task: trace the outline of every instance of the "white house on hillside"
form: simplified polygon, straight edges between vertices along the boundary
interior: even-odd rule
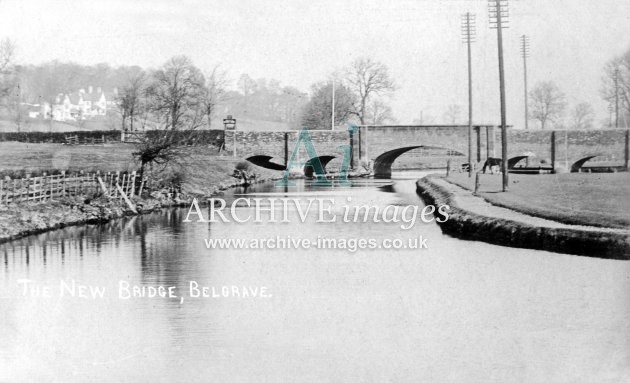
[[[49,119],[52,113],[52,120],[63,121],[73,121],[89,119],[99,116],[106,116],[108,105],[106,94],[98,86],[95,92],[90,85],[87,92],[83,89],[70,94],[60,94],[56,97],[55,104],[51,107],[49,103],[44,103],[42,107],[42,112],[44,117]]]

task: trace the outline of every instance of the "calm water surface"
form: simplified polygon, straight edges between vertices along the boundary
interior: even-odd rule
[[[299,223],[293,210],[291,223],[183,223],[186,208],[117,221],[101,226],[75,227],[30,237],[0,246],[0,382],[136,382],[625,382],[630,380],[630,263],[495,246],[478,242],[462,241],[443,235],[436,224],[419,222],[406,232],[394,223],[336,223]],[[339,238],[409,239],[424,236],[428,250],[340,250],[304,249],[266,250],[206,249],[205,238]],[[334,214],[342,214],[342,205],[420,205],[410,174],[401,174],[395,182],[357,181],[354,188],[313,189],[303,185],[288,192],[300,192],[299,197],[335,197]],[[266,298],[221,297],[193,298],[187,295],[190,280],[220,290],[222,286],[266,287],[271,296]],[[178,299],[158,298],[121,299],[117,292],[120,281],[139,286],[177,286]],[[102,298],[60,297],[60,283],[73,283],[106,289]],[[265,185],[247,192],[261,198],[282,191]],[[32,289],[24,296],[20,279],[32,280]],[[50,296],[38,296],[46,285],[51,289]]]

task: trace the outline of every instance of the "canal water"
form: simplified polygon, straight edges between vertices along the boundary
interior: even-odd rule
[[[289,222],[183,222],[189,209],[177,209],[90,226],[68,228],[0,245],[0,382],[211,382],[630,382],[630,263],[503,247],[444,236],[435,222],[416,221],[410,230],[401,229],[401,222],[316,222],[316,213],[300,222],[298,208],[290,205]],[[344,205],[396,206],[423,205],[415,193],[414,174],[398,174],[393,181],[356,180],[353,187],[320,189],[300,183],[297,188],[279,189],[267,184],[245,191],[250,198],[282,197],[331,199],[331,213],[341,219]],[[329,239],[344,248],[330,249],[209,249],[205,240],[222,238],[261,239]],[[418,249],[351,249],[348,244],[361,238],[383,245],[388,239]],[[172,287],[173,297],[147,297],[156,286]],[[237,207],[239,218],[253,213],[252,207]],[[146,296],[129,298],[134,286]],[[205,285],[207,296],[197,297]],[[225,196],[229,202],[239,195]]]

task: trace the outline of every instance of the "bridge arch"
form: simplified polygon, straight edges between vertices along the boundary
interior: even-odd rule
[[[307,177],[313,177],[314,173],[318,173],[316,168],[321,164],[321,169],[323,172],[323,174],[326,174],[326,167],[330,161],[337,157],[329,155],[321,155],[323,156],[314,157],[310,159],[305,163],[304,168],[304,175]],[[316,162],[319,161],[319,164]]]
[[[580,170],[585,163],[593,158],[600,156],[598,155],[593,155],[585,157],[584,157],[572,164],[570,171],[570,172],[575,173],[580,172]]]
[[[266,155],[256,155],[245,158],[247,161],[253,164],[267,169],[276,170],[285,170],[286,168],[284,165],[273,162],[270,160],[274,157]]]
[[[424,149],[440,149],[445,150],[450,153],[454,153],[457,155],[464,156],[463,153],[447,148],[437,146],[415,145],[416,146],[411,146],[393,149],[381,154],[374,160],[373,171],[375,178],[391,178],[391,167],[394,161],[403,154],[412,150],[421,148]]]

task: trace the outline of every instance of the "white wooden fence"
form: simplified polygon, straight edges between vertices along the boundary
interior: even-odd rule
[[[88,173],[49,175],[16,179],[0,179],[0,205],[18,202],[41,202],[67,196],[102,194],[110,198],[121,198],[130,197],[141,194],[145,183],[135,172],[129,173],[112,172],[108,173]]]

